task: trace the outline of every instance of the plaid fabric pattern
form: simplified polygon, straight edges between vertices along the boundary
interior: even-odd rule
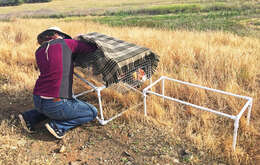
[[[113,83],[116,83],[120,81],[125,79],[123,78],[130,75],[133,71],[137,70],[141,63],[145,63],[148,61],[147,65],[150,65],[152,73],[154,72],[157,66],[159,61],[159,57],[147,48],[143,47],[114,38],[106,35],[95,32],[91,33],[79,36],[79,39],[90,44],[94,44],[99,48],[95,52],[88,55],[78,55],[75,60],[76,66],[85,67],[92,66],[94,74],[99,75],[97,74],[102,74],[103,79],[106,83],[107,87]],[[147,77],[150,78],[151,74]]]

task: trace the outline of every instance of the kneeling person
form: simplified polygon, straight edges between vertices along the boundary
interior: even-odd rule
[[[74,68],[72,59],[75,54],[84,54],[89,55],[97,49],[97,47],[93,45],[89,45],[81,41],[70,39],[72,38],[57,27],[51,27],[39,34],[37,39],[40,46],[36,51],[35,55],[38,68],[39,68],[40,74],[36,82],[33,93],[33,97],[35,108],[18,115],[22,125],[28,132],[34,132],[36,124],[50,118],[50,120],[45,126],[49,132],[57,138],[60,139],[65,135],[65,132],[77,126],[91,121],[97,117],[97,109],[92,105],[74,98],[72,96],[73,72]]]

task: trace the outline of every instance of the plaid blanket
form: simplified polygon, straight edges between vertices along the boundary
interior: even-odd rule
[[[89,55],[77,55],[75,60],[75,65],[85,68],[91,66],[95,75],[102,74],[103,79],[106,83],[106,86],[113,84],[125,79],[124,78],[130,75],[144,64],[145,65],[149,65],[151,69],[151,73],[147,74],[148,78],[153,74],[157,66],[159,61],[159,57],[147,48],[143,47],[114,38],[106,35],[95,32],[79,36],[79,39],[89,44],[94,44],[99,48],[95,52]]]

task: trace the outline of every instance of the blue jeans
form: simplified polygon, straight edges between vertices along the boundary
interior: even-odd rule
[[[82,124],[89,122],[96,118],[97,114],[97,109],[92,105],[88,103],[81,101],[77,99],[61,99],[61,101],[54,102],[52,99],[44,99],[39,96],[35,96],[33,97],[35,108],[35,109],[30,110],[23,113],[24,118],[31,123],[32,127],[33,126],[40,122],[47,119],[51,119],[50,122],[55,123],[57,127],[59,130],[63,130],[65,132],[70,129]]]

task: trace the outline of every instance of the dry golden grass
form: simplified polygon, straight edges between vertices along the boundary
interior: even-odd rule
[[[259,124],[256,124],[259,116],[259,110],[260,84],[259,80],[260,70],[260,41],[254,38],[240,37],[231,34],[220,32],[171,31],[142,28],[114,28],[89,22],[64,22],[63,20],[41,19],[17,19],[10,22],[2,22],[0,25],[0,93],[4,93],[17,98],[30,95],[38,75],[35,66],[34,52],[38,46],[36,42],[36,37],[38,33],[50,26],[58,26],[68,33],[74,36],[78,34],[96,31],[102,33],[130,42],[150,48],[160,56],[160,61],[158,70],[153,77],[154,81],[162,75],[234,93],[253,97],[252,121],[250,125],[246,127],[246,118],[242,117],[239,130],[237,148],[234,153],[231,149],[233,132],[233,122],[228,119],[168,101],[164,101],[156,97],[149,97],[148,102],[148,115],[150,119],[164,125],[173,136],[173,138],[182,139],[186,144],[205,152],[209,152],[211,157],[222,160],[230,164],[251,164],[257,156],[256,136],[258,132]],[[166,94],[170,96],[211,108],[218,109],[229,114],[236,115],[245,103],[241,100],[194,88],[190,88],[172,83],[166,83]],[[141,96],[129,95],[128,99],[124,96],[111,91],[105,91],[104,95],[104,102],[108,101],[105,98],[114,98],[112,102],[118,102],[127,106],[142,100]],[[145,121],[142,115],[142,110],[124,114],[123,120],[128,121],[134,120]],[[0,128],[4,132],[9,127],[2,122]],[[1,143],[4,139],[10,135],[1,136]],[[160,86],[156,86],[154,89],[160,91]],[[15,144],[19,142],[5,141]],[[111,109],[108,104],[107,109]],[[16,135],[11,135],[16,139]],[[193,160],[196,163],[197,158]]]

